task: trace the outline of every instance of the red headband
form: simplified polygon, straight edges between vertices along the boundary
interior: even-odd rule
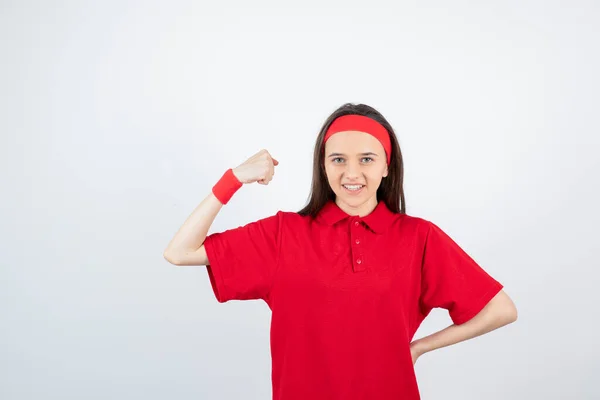
[[[391,143],[388,130],[375,120],[365,116],[353,114],[337,117],[329,127],[324,137],[323,144],[335,133],[343,131],[361,131],[372,135],[380,141],[386,153],[388,166],[390,164],[391,156]]]

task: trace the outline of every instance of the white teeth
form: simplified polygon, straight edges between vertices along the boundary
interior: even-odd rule
[[[349,190],[358,190],[364,186],[362,185],[342,185]]]

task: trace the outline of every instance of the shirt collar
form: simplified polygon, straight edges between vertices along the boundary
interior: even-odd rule
[[[317,218],[324,223],[331,226],[344,219],[350,217],[363,221],[371,230],[378,234],[384,233],[394,220],[395,213],[392,212],[386,205],[384,201],[379,201],[375,209],[369,214],[363,217],[351,216],[341,209],[333,200],[329,200],[322,208],[319,212]]]

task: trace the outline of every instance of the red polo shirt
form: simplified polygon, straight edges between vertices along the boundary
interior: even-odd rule
[[[315,219],[284,211],[237,228],[209,235],[204,243],[210,264],[206,267],[217,301],[263,299],[272,311],[271,329],[272,391],[274,400],[371,400],[415,400],[420,398],[409,345],[419,325],[434,307],[446,308],[454,324],[461,324],[473,318],[504,286],[489,275],[438,226],[422,218],[392,213],[381,200],[373,211],[365,217],[349,216],[331,200]]]

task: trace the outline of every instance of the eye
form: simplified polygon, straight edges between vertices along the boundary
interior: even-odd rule
[[[336,157],[332,159],[333,163],[337,163],[336,160],[342,160],[344,159],[340,157]]]
[[[363,157],[362,160],[366,160],[364,159],[371,160],[368,162],[373,161],[373,158],[369,157]]]

